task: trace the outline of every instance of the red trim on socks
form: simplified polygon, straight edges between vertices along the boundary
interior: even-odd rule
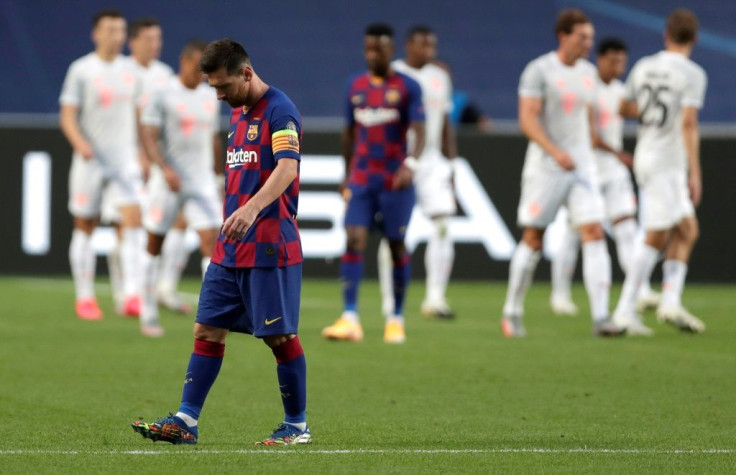
[[[278,363],[287,363],[296,359],[303,355],[304,352],[298,337],[291,339],[272,349],[272,351]]]
[[[194,344],[194,349],[193,353],[197,355],[216,358],[222,358],[224,355],[225,345],[220,343],[208,341],[200,339],[195,339]]]

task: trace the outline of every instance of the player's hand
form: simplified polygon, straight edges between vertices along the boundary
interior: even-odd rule
[[[94,157],[94,153],[93,149],[89,143],[85,141],[80,143],[74,148],[75,152],[82,156],[86,160],[90,160]]]
[[[565,170],[570,171],[575,169],[575,165],[572,157],[567,153],[561,150],[559,150],[552,155],[559,166]]]
[[[171,191],[176,192],[180,191],[181,180],[177,172],[172,168],[167,166],[163,168],[164,177]]]
[[[352,197],[352,193],[349,187],[348,186],[348,182],[347,178],[340,184],[338,189],[341,196],[346,203],[348,203]]]
[[[405,189],[411,185],[414,177],[414,172],[405,166],[401,166],[395,174],[394,176],[392,189],[395,190]]]
[[[632,169],[633,167],[633,156],[629,153],[625,151],[621,151],[617,153],[616,154],[616,155],[620,162],[624,164],[627,168]]]
[[[702,179],[700,175],[696,173],[691,173],[689,177],[688,184],[691,199],[695,207],[698,207],[701,201],[702,197]]]
[[[240,240],[244,238],[247,231],[253,224],[257,218],[259,210],[250,202],[239,208],[229,216],[222,226],[222,233],[227,238],[235,240]]]

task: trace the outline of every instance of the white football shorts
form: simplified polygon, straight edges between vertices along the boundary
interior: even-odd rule
[[[455,215],[457,211],[456,199],[452,180],[453,174],[452,161],[446,158],[438,151],[430,150],[422,154],[422,158],[418,161],[419,165],[415,173],[414,182],[417,200],[420,208],[427,217],[448,216]]]
[[[687,173],[683,170],[667,170],[650,174],[637,176],[641,199],[641,205],[642,225],[645,230],[659,231],[673,228],[685,217],[694,216],[695,212],[690,196],[687,180]]]

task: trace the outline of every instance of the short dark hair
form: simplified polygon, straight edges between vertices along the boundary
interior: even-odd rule
[[[625,42],[618,38],[613,37],[605,38],[599,42],[597,50],[597,55],[602,56],[610,51],[621,52],[619,51],[628,52],[628,48]]]
[[[394,33],[393,28],[389,25],[385,23],[374,23],[367,26],[365,30],[365,36],[372,36],[376,37],[387,36],[392,39],[394,38]]]
[[[122,14],[119,10],[115,9],[105,9],[98,12],[93,16],[92,23],[92,27],[95,28],[103,18],[123,18]]]
[[[249,55],[241,44],[229,38],[224,38],[210,43],[203,49],[203,55],[200,61],[200,69],[205,73],[212,73],[225,66],[228,75],[232,75],[236,73],[245,65],[251,65]]]
[[[580,24],[590,23],[589,19],[582,10],[573,8],[565,9],[560,12],[555,22],[555,34],[557,35],[561,33],[570,34],[574,28],[575,25]]]
[[[680,44],[685,44],[693,42],[696,37],[699,24],[698,19],[692,11],[684,8],[679,8],[670,13],[667,19],[666,26],[666,31],[671,41]]]
[[[181,51],[181,55],[189,57],[196,52],[203,52],[209,43],[201,39],[196,38],[194,39],[190,39],[184,46]]]
[[[407,36],[407,40],[411,40],[417,35],[430,35],[435,33],[429,26],[423,25],[415,25],[408,30]]]
[[[134,39],[140,34],[143,29],[154,27],[160,27],[160,24],[156,18],[150,17],[146,17],[137,19],[131,22],[128,28],[128,33],[129,39]]]

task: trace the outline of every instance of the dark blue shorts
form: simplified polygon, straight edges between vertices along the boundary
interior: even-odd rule
[[[297,334],[299,318],[302,271],[302,264],[284,267],[264,268],[232,268],[210,263],[204,278],[199,300],[196,322],[202,324],[237,332],[251,334],[257,337],[277,335]]]
[[[391,241],[403,241],[405,236],[415,202],[415,193],[413,185],[408,188],[400,190],[389,190],[377,189],[366,186],[348,185],[351,192],[351,198],[348,203],[344,222],[346,226],[361,226],[370,229],[377,224],[387,238]],[[382,218],[379,223],[374,222],[378,212]]]

